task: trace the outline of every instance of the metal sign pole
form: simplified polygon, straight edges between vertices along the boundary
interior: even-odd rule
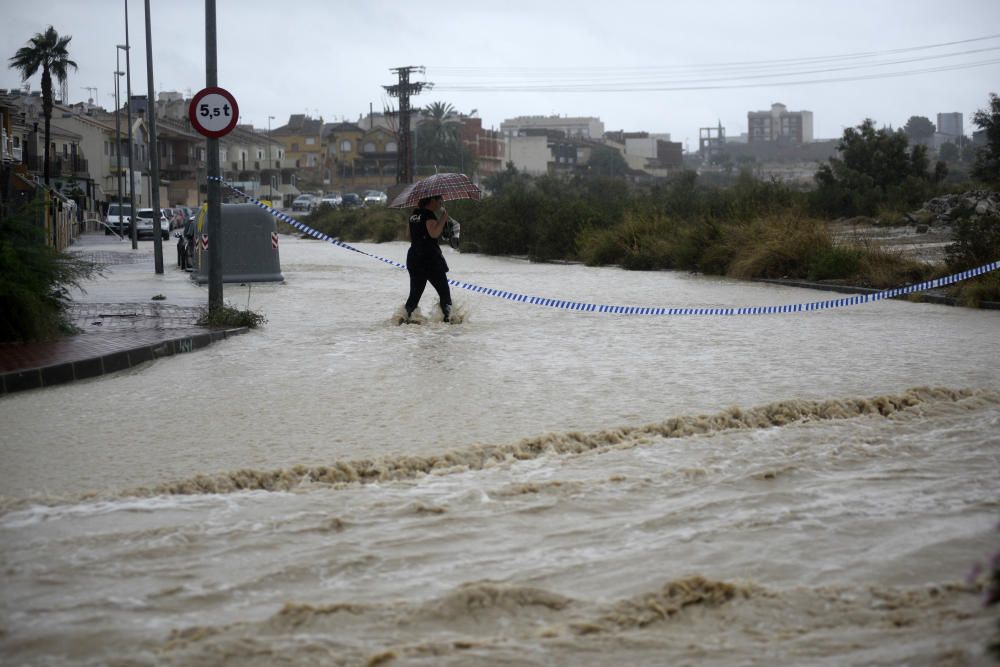
[[[207,230],[209,241],[209,314],[219,312],[223,306],[223,289],[221,215],[221,188],[219,180],[221,176],[219,154],[219,139],[215,137],[207,137]],[[206,87],[217,87],[216,5],[214,0],[206,0]]]
[[[153,214],[154,250],[154,273],[163,275],[163,252],[161,222],[161,213],[159,191],[160,186],[159,173],[159,154],[156,130],[156,114],[154,96],[154,86],[151,35],[150,6],[149,0],[145,0],[145,22],[147,73],[147,114],[149,125],[149,155]]]

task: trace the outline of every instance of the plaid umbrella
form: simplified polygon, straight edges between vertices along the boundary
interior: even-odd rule
[[[440,173],[428,177],[409,186],[398,195],[389,206],[393,208],[410,208],[416,206],[420,199],[429,197],[442,196],[445,201],[460,199],[480,200],[481,196],[480,188],[474,184],[466,175],[459,173]]]

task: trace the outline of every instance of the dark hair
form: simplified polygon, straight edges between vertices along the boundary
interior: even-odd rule
[[[433,200],[437,199],[439,200],[444,198],[440,195],[435,195],[437,196],[433,196],[420,199],[418,203],[418,208],[425,208],[427,204]]]

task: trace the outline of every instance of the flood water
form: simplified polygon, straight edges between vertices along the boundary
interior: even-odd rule
[[[1000,547],[1000,313],[892,300],[819,312],[762,316],[633,316],[578,312],[523,304],[452,288],[462,323],[440,323],[432,288],[420,303],[427,323],[398,326],[393,318],[407,295],[406,272],[330,244],[282,237],[283,285],[225,286],[228,301],[264,313],[269,321],[258,331],[112,376],[0,398],[0,663],[16,665],[943,665],[992,664],[984,652],[998,617],[966,574]],[[829,293],[686,274],[552,265],[450,252],[451,277],[478,285],[570,301],[657,307],[718,307],[793,304],[830,299]],[[394,261],[405,262],[404,243],[356,246]]]

